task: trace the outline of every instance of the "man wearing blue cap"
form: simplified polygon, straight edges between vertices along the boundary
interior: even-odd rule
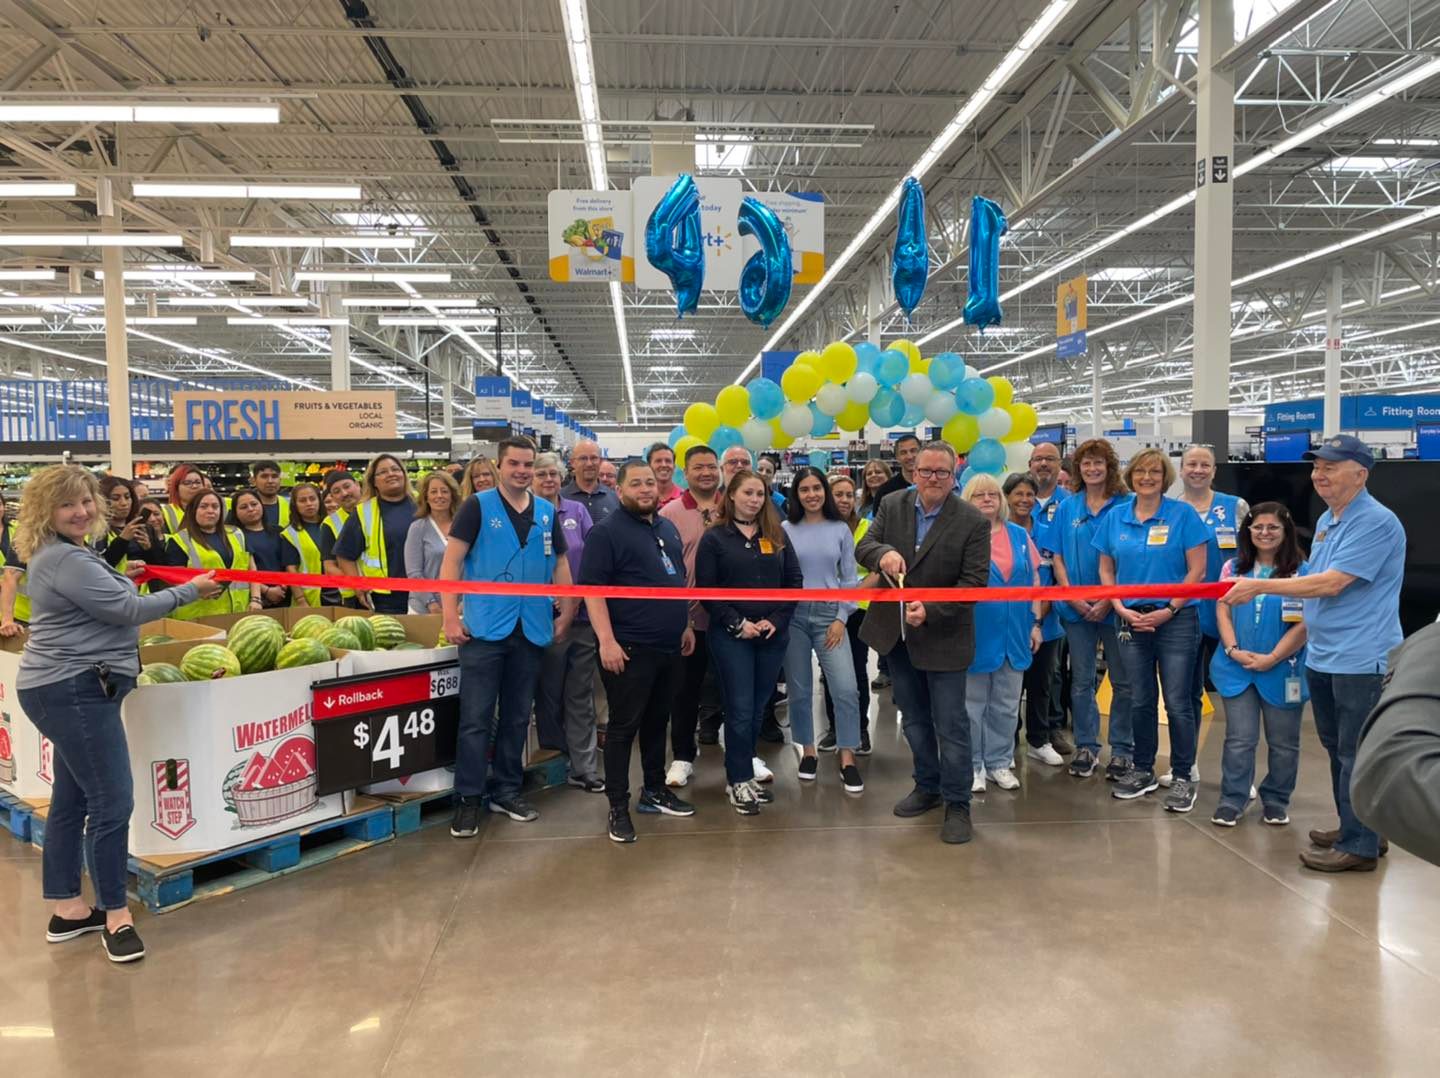
[[[1369,495],[1365,486],[1375,458],[1362,441],[1349,435],[1331,435],[1304,457],[1312,462],[1312,484],[1328,507],[1317,523],[1306,575],[1281,579],[1241,578],[1223,598],[1231,606],[1245,605],[1261,593],[1304,600],[1303,617],[1308,633],[1307,673],[1317,731],[1330,757],[1333,791],[1341,826],[1337,830],[1309,832],[1316,849],[1300,853],[1302,865],[1321,872],[1374,871],[1385,841],[1359,821],[1351,805],[1351,777],[1361,726],[1380,696],[1388,652],[1403,641],[1398,609],[1406,551],[1406,537],[1397,516]]]

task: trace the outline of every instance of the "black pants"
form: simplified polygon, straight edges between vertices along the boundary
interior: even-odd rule
[[[847,619],[846,627],[849,640],[857,688],[862,744],[868,741],[870,693],[870,681],[867,673],[869,649],[861,640],[859,635],[866,611],[858,609]],[[834,709],[828,685],[824,685],[824,702],[827,719],[827,729],[833,735],[835,730]]]
[[[688,656],[682,656],[676,661],[675,688],[670,710],[670,739],[674,760],[693,763],[697,755],[696,733],[700,714],[703,687],[710,664],[705,632],[696,631],[695,636],[695,650]]]
[[[600,668],[610,711],[604,754],[606,792],[612,806],[628,806],[631,747],[638,734],[645,787],[656,791],[664,787],[666,760],[665,733],[674,694],[676,658],[675,653],[619,642],[629,659],[620,675]]]
[[[1029,745],[1037,748],[1049,743],[1051,731],[1060,728],[1064,721],[1056,722],[1052,693],[1060,657],[1061,639],[1043,642],[1033,657],[1032,664],[1024,673],[1023,683],[1025,692],[1024,719],[1026,739]]]

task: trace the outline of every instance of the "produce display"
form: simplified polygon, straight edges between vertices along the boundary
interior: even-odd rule
[[[407,642],[406,629],[394,616],[381,614],[369,618],[369,627],[373,630],[375,648],[386,650],[398,649]]]
[[[274,664],[274,669],[280,670],[323,662],[331,658],[328,647],[316,639],[298,638],[289,641],[280,649]]]
[[[332,647],[347,650],[363,650],[357,637],[349,631],[336,626],[331,628],[319,638],[320,642],[328,647]]]
[[[187,681],[201,681],[212,680],[224,677],[239,677],[243,673],[238,656],[228,648],[219,644],[205,643],[190,649],[183,658],[180,668]]]
[[[150,634],[141,637],[139,641],[139,647],[145,647],[175,642],[172,636],[161,634]]]
[[[335,623],[336,628],[350,633],[358,640],[358,650],[374,650],[376,646],[376,637],[369,618],[356,615],[339,618]]]
[[[227,636],[227,646],[239,659],[242,672],[248,674],[274,669],[277,657],[286,640],[284,629],[277,620],[261,615],[252,615],[240,619],[231,628]]]
[[[187,678],[179,667],[171,663],[157,662],[145,666],[137,679],[137,685],[148,685],[184,682]]]
[[[330,630],[335,624],[321,615],[313,614],[301,618],[293,627],[290,635],[292,639],[299,639],[306,638],[317,639],[324,633]]]

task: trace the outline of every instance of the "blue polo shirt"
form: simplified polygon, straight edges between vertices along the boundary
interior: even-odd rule
[[[1069,583],[1075,586],[1096,586],[1100,584],[1098,565],[1099,551],[1092,545],[1095,534],[1108,515],[1130,498],[1124,494],[1113,495],[1096,513],[1090,513],[1084,490],[1061,498],[1049,524],[1041,524],[1038,516],[1035,541],[1043,556],[1058,555],[1063,561]],[[1078,622],[1082,619],[1069,602],[1055,603],[1056,611],[1063,622]],[[1108,624],[1114,617],[1113,613],[1107,615],[1104,623]]]
[[[1136,502],[1132,495],[1125,504],[1106,516],[1092,541],[1094,548],[1114,560],[1118,585],[1182,583],[1187,573],[1187,550],[1209,544],[1210,533],[1195,510],[1184,502],[1163,496],[1155,513],[1146,519],[1138,519],[1135,509]],[[1168,601],[1163,598],[1124,599],[1125,606],[1163,604]]]
[[[1328,508],[1317,522],[1308,563],[1311,576],[1334,568],[1356,578],[1339,596],[1305,599],[1304,616],[1308,631],[1307,668],[1328,674],[1373,674],[1387,671],[1387,653],[1403,640],[1399,617],[1399,602],[1406,552],[1406,536],[1397,516],[1363,489],[1342,512],[1338,521]]]
[[[931,527],[938,518],[948,499],[943,499],[935,509],[927,512],[924,508],[921,499],[917,493],[914,506],[916,528],[915,533],[916,546],[917,552]]]
[[[578,583],[585,585],[608,585],[628,587],[660,587],[682,589],[687,586],[681,536],[671,521],[657,513],[650,521],[622,507],[594,525],[585,538]],[[607,598],[607,607],[615,639],[623,645],[635,645],[678,654],[682,636],[688,624],[688,604],[683,601],[663,601]]]

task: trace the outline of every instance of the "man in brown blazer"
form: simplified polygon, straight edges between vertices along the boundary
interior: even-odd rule
[[[958,845],[972,838],[969,807],[973,774],[966,696],[967,669],[974,656],[973,603],[906,603],[903,618],[899,603],[873,599],[861,629],[861,640],[888,658],[894,696],[913,757],[915,789],[893,808],[897,816],[914,817],[945,803],[941,840]],[[990,526],[977,509],[954,494],[955,453],[947,443],[936,441],[922,449],[915,466],[916,489],[891,493],[882,499],[872,525],[857,546],[857,561],[893,585],[903,576],[906,587],[985,587],[989,578]]]

